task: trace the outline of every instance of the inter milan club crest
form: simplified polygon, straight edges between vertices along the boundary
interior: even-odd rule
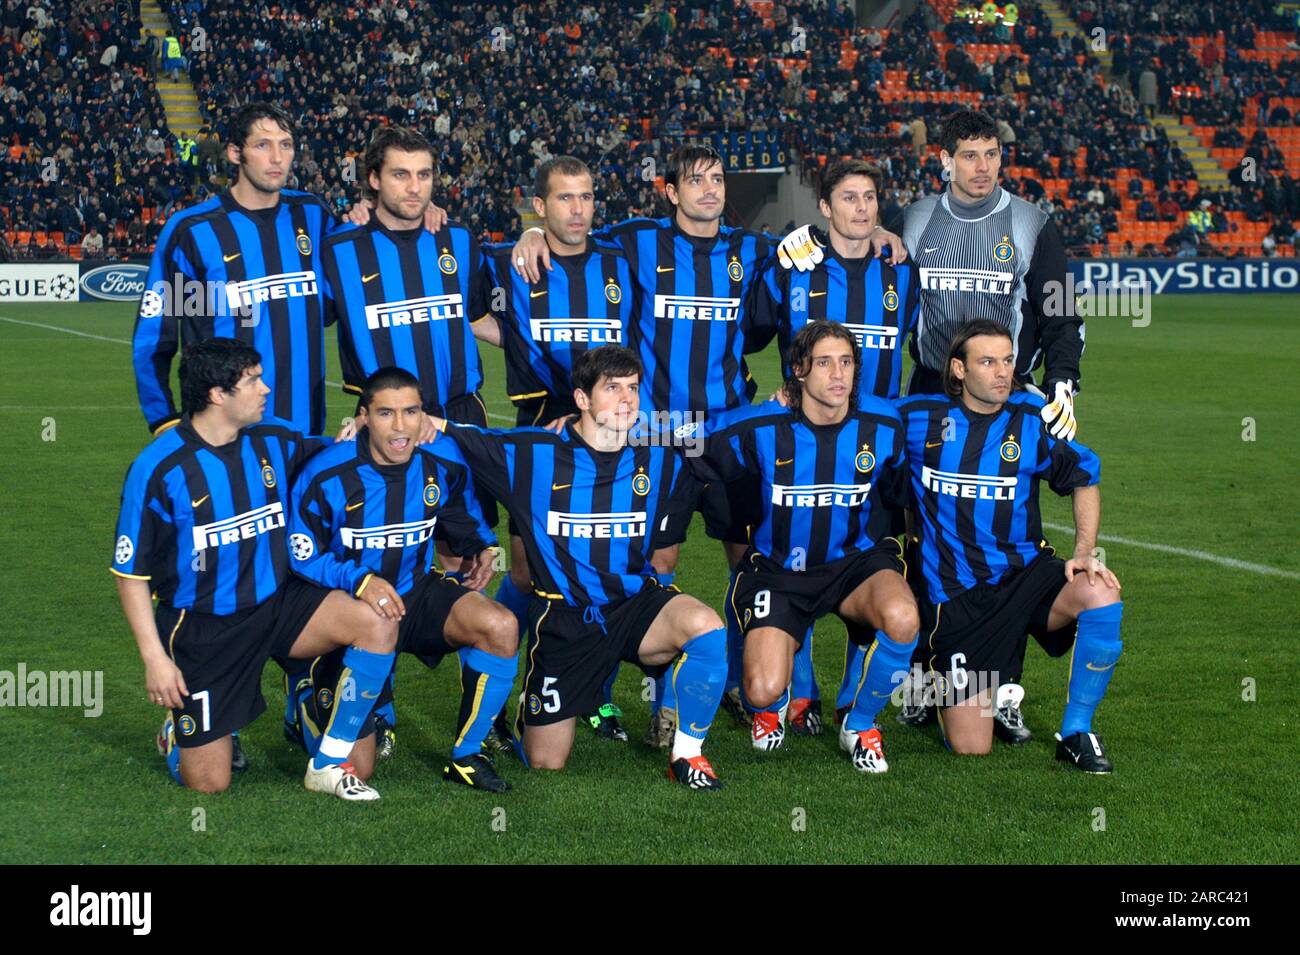
[[[999,243],[994,246],[993,251],[994,256],[997,261],[1004,263],[1009,262],[1014,256],[1015,252],[1014,248],[1010,242],[1009,236],[1004,235]]]
[[[438,259],[438,266],[443,273],[449,275],[454,274],[457,270],[457,263],[455,257],[451,255],[448,249],[444,248]]]
[[[899,302],[899,297],[892,282],[884,294],[882,302],[885,310],[892,312],[897,311]]]
[[[274,470],[265,459],[262,460],[261,476],[264,484],[267,488],[274,488],[276,485],[276,478]]]
[[[874,467],[875,457],[865,444],[862,449],[857,455],[855,461],[857,470],[861,472],[870,472]]]
[[[191,715],[182,715],[178,723],[178,728],[183,736],[190,736],[197,730],[196,722]]]
[[[424,489],[423,495],[423,499],[428,507],[432,507],[436,506],[440,497],[440,488],[431,477],[429,482]]]
[[[608,301],[613,304],[617,304],[621,301],[622,295],[621,288],[615,283],[611,281],[605,286],[604,293]]]
[[[323,709],[329,709],[333,701],[333,691],[327,688],[322,688],[317,695],[319,706]]]
[[[1000,447],[1000,454],[1003,460],[1009,462],[1013,462],[1017,461],[1020,455],[1020,449],[1013,435],[1008,434],[1005,440]]]
[[[312,245],[309,237],[304,231],[298,231],[295,242],[296,247],[301,256],[307,257],[311,255],[312,251]]]
[[[744,276],[744,268],[739,259],[733,256],[727,267],[728,275],[733,282],[741,282]]]
[[[632,482],[632,487],[635,494],[639,496],[643,496],[647,495],[651,487],[651,482],[648,476],[643,471],[639,469]]]

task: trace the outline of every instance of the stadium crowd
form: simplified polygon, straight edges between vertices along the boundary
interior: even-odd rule
[[[85,0],[0,0],[4,6],[1,102],[7,118],[3,227],[29,238],[19,257],[55,253],[55,231],[71,245],[96,228],[85,253],[148,250],[166,213],[228,183],[218,133],[228,112],[251,99],[277,99],[290,107],[301,129],[294,186],[320,194],[337,211],[356,200],[360,154],[373,127],[385,121],[425,129],[439,150],[440,200],[479,235],[504,236],[521,228],[517,209],[536,166],[556,149],[582,157],[597,173],[597,224],[662,212],[657,163],[682,137],[702,133],[780,129],[792,163],[806,180],[830,157],[866,154],[885,168],[888,215],[942,184],[934,134],[952,104],[933,93],[967,97],[997,118],[1005,147],[1004,185],[1054,213],[1070,251],[1130,252],[1116,240],[1122,189],[1147,221],[1172,221],[1168,250],[1210,251],[1201,238],[1217,228],[1193,229],[1185,220],[1208,200],[1213,209],[1290,220],[1300,216],[1296,183],[1286,176],[1284,155],[1262,128],[1245,148],[1262,159],[1263,179],[1218,193],[1196,193],[1191,163],[1142,108],[1167,107],[1178,84],[1212,83],[1178,30],[1223,31],[1222,94],[1193,102],[1216,125],[1239,123],[1245,103],[1298,92],[1294,57],[1277,76],[1234,52],[1254,46],[1253,22],[1274,24],[1265,0],[1250,0],[1231,9],[1075,0],[1070,11],[1084,27],[1099,23],[1110,33],[1114,74],[1108,78],[1083,37],[1055,36],[1041,7],[1022,3],[1015,29],[943,18],[926,3],[890,32],[855,28],[851,5],[827,0],[757,6],[738,0],[685,0],[633,10],[616,2],[423,5],[406,0],[376,0],[368,6],[288,0],[268,8],[211,0],[175,0],[164,6],[180,40],[203,35],[202,48],[186,49],[188,70],[210,129],[187,147],[170,134],[149,72],[158,51],[142,40],[132,4]],[[42,179],[42,162],[54,155],[66,174]],[[1161,81],[1150,105],[1143,82],[1154,65]],[[976,48],[1001,43],[992,58]],[[909,95],[894,95],[898,77]]]

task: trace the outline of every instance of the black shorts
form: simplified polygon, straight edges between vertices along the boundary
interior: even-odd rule
[[[988,687],[994,690],[1002,683],[1019,681],[1027,636],[1033,635],[1053,657],[1066,654],[1074,642],[1075,628],[1073,624],[1055,631],[1047,630],[1051,606],[1067,582],[1064,573],[1065,562],[1048,549],[1026,567],[1006,574],[996,585],[981,584],[938,606],[925,599],[919,601],[924,665],[927,671],[943,677],[938,685],[941,707],[962,701],[949,696],[949,687],[958,691]]]
[[[227,735],[251,723],[266,707],[260,686],[263,668],[270,656],[287,657],[294,642],[331,591],[290,575],[272,597],[250,610],[230,615],[214,615],[175,609],[161,602],[154,615],[165,648],[180,670],[189,693],[183,708],[172,711],[177,743],[182,748],[198,747]]]
[[[604,608],[604,628],[598,622],[588,622],[589,613],[560,602],[535,598],[528,607],[531,638],[522,703],[523,725],[530,726],[548,725],[594,710],[601,704],[601,687],[617,663],[624,661],[638,665],[647,675],[656,678],[668,669],[668,664],[649,666],[639,660],[639,646],[653,622],[667,603],[682,594],[649,581],[642,591],[618,604]]]
[[[763,627],[775,627],[789,633],[802,646],[809,626],[824,615],[837,612],[840,605],[856,588],[879,571],[891,570],[903,575],[905,570],[899,540],[886,537],[869,550],[849,556],[834,562],[800,571],[788,570],[753,550],[749,551],[739,565],[733,601],[743,633]],[[876,632],[869,627],[845,620],[850,639],[857,645],[868,646],[874,638]]]
[[[699,498],[698,509],[704,519],[706,533],[710,537],[724,542],[745,544],[750,542],[750,527],[762,519],[758,477],[747,477],[729,484],[711,483],[705,487]]]
[[[444,407],[426,407],[426,412],[457,424],[468,424],[484,428],[488,427],[486,408],[478,392],[450,399]],[[495,528],[498,521],[497,503],[480,483],[475,482],[475,493],[486,524],[489,528]]]

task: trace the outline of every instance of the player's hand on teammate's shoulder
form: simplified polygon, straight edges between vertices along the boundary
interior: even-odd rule
[[[558,434],[562,433],[565,426],[578,420],[578,415],[573,415],[561,416],[547,423],[544,427],[545,430]]]
[[[182,673],[173,661],[164,654],[146,661],[146,687],[149,700],[159,705],[174,709],[184,708],[183,698],[189,695]]]
[[[768,401],[775,401],[783,407],[789,407],[789,401],[784,389],[782,388],[776,391],[769,397]]]
[[[541,229],[534,227],[524,232],[511,251],[512,265],[515,271],[530,285],[540,281],[543,267],[549,271],[551,267],[549,246]]]
[[[417,444],[425,444],[432,443],[445,426],[445,420],[425,413],[417,440]]]
[[[485,547],[475,555],[464,572],[462,582],[465,587],[477,591],[482,591],[490,581],[495,571],[494,562],[495,564],[496,547]]]
[[[369,222],[375,202],[371,199],[367,198],[348,209],[344,216],[345,221],[354,225],[363,226]],[[427,232],[436,233],[445,225],[449,218],[445,209],[431,203],[426,208],[424,216],[424,225]]]
[[[872,257],[878,258],[884,255],[884,250],[888,247],[890,254],[886,260],[891,265],[897,265],[907,260],[908,253],[901,237],[885,229],[881,226],[869,237],[870,253]]]
[[[356,436],[358,426],[355,418],[349,417],[343,420],[339,430],[336,435],[335,440],[339,442],[354,440]]]
[[[1087,573],[1090,586],[1096,586],[1099,578],[1106,587],[1111,589],[1120,590],[1121,585],[1114,573],[1102,563],[1100,559],[1091,553],[1077,554],[1065,563],[1065,574],[1068,581],[1072,581],[1078,573]]]
[[[380,616],[397,622],[405,615],[404,602],[393,586],[375,573],[367,581],[358,598],[369,605]]]
[[[424,226],[426,230],[431,233],[436,233],[444,227],[449,219],[447,211],[441,207],[431,203],[425,208],[424,219]]]

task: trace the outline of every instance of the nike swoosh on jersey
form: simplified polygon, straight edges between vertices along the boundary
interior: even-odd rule
[[[926,442],[924,446],[928,449],[933,448],[941,446],[945,442],[941,441],[936,442]]]
[[[380,273],[376,272],[369,275],[362,276],[362,280],[363,284],[369,282],[378,276]]]
[[[813,292],[809,292],[809,298],[824,296],[828,293],[824,291],[815,291]]]
[[[232,255],[223,255],[223,262],[227,263],[241,256],[243,252],[238,252]]]
[[[922,250],[923,254],[926,254],[938,251],[940,247],[935,247],[931,248],[927,247]]]
[[[192,499],[191,501],[192,507],[197,507],[199,506],[210,497],[210,493],[196,500]]]
[[[572,483],[560,484],[555,484],[553,483],[551,487],[553,491],[567,488],[572,487]]]
[[[792,458],[782,460],[777,458],[776,465],[779,466],[783,466],[789,464],[794,460]]]
[[[656,266],[656,273],[664,273],[668,272],[675,271],[675,267],[670,267],[666,268]]]
[[[345,511],[350,512],[364,505],[365,501],[363,500],[354,504],[345,506]]]
[[[530,292],[530,299],[539,297],[547,294],[547,290],[541,290],[539,291],[534,291]]]

